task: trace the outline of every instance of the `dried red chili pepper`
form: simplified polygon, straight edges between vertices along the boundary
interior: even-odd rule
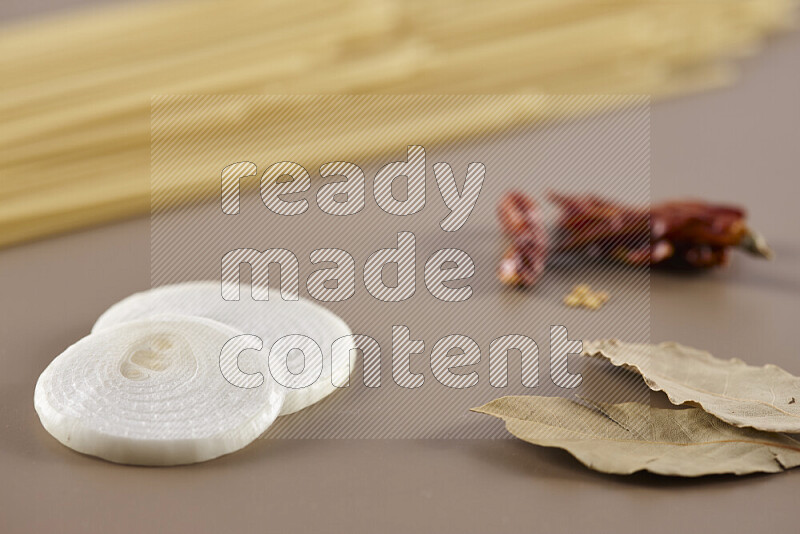
[[[673,253],[650,263],[674,267],[697,268],[708,268],[726,264],[729,256],[729,249],[733,247],[741,248],[749,253],[767,258],[772,258],[772,252],[762,237],[747,226],[745,210],[732,206],[710,204],[702,201],[670,201],[655,205],[651,210],[651,242],[656,243],[668,243],[673,249]]]
[[[543,219],[533,199],[519,192],[511,192],[504,196],[498,206],[498,215],[501,227],[506,235],[512,238],[512,242],[502,259],[498,268],[498,277],[503,284],[518,286],[531,286],[535,284],[544,271],[546,266],[550,244],[548,232]]]
[[[563,251],[585,250],[591,257],[607,258],[634,265],[647,265],[650,261],[651,255],[649,235],[650,215],[646,208],[633,208],[593,195],[567,195],[550,193],[547,198],[559,208],[560,212],[555,229],[557,249]]]
[[[547,197],[561,210],[551,238],[542,237],[546,232],[535,202],[519,192],[507,194],[498,207],[501,227],[512,239],[511,247],[504,257],[499,274],[503,282],[519,285],[533,285],[544,270],[552,240],[554,252],[582,250],[592,257],[606,258],[636,266],[647,265],[662,267],[692,269],[706,269],[727,264],[730,248],[735,247],[765,258],[771,258],[772,253],[762,236],[747,227],[744,210],[738,207],[712,204],[701,201],[670,201],[654,205],[650,208],[632,207],[593,195],[570,195],[551,193]]]
[[[545,271],[548,257],[548,250],[535,241],[521,239],[512,241],[502,258],[497,271],[498,278],[503,284],[512,286],[529,287],[534,285]]]

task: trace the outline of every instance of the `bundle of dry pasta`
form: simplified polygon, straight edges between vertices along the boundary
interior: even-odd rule
[[[514,0],[492,5],[476,0],[427,0],[399,1],[333,0],[326,2],[279,0],[203,0],[127,5],[0,28],[0,205],[0,246],[149,210],[150,121],[152,95],[183,94],[507,94],[608,93],[665,95],[725,84],[736,74],[731,60],[756,50],[766,35],[791,25],[794,0]],[[453,139],[555,114],[570,116],[607,105],[607,100],[581,100],[582,104],[562,105],[545,112],[539,103],[511,114],[486,115],[477,107],[444,118],[419,106],[403,115],[406,126],[429,131],[432,139]],[[241,110],[226,110],[219,102],[174,126],[175,131],[198,138],[225,135],[241,117]],[[289,97],[249,109],[249,113],[267,113],[276,120],[320,122],[313,112]],[[387,149],[385,132],[360,132],[363,152],[377,154]],[[375,109],[375,129],[398,123],[390,110]],[[197,175],[190,167],[185,174],[188,188]],[[169,197],[178,203],[182,198],[179,186]],[[314,145],[301,147],[311,155]]]

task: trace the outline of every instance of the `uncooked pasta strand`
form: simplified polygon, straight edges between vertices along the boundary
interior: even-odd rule
[[[730,60],[756,51],[770,33],[787,28],[795,16],[795,0],[536,0],[513,0],[495,5],[476,0],[426,0],[398,1],[335,0],[324,3],[283,0],[178,1],[109,8],[98,12],[55,17],[0,30],[0,203],[0,245],[144,212],[150,208],[151,96],[175,94],[414,94],[603,93],[672,95],[731,83],[737,72]],[[162,142],[193,143],[210,157],[222,140],[255,150],[239,132],[243,118],[285,125],[264,131],[265,158],[282,153],[295,155],[313,166],[332,157],[355,159],[383,154],[409,142],[444,142],[515,126],[610,110],[625,102],[586,97],[563,100],[529,100],[526,105],[510,100],[491,113],[476,100],[458,110],[426,109],[414,103],[386,107],[378,100],[360,106],[360,112],[374,119],[348,121],[298,98],[243,98],[236,102],[208,97],[201,101],[162,98],[157,132]],[[212,195],[209,176],[220,171],[196,162],[175,160],[175,177],[159,199],[175,205]],[[310,139],[307,132],[322,125],[319,135]]]

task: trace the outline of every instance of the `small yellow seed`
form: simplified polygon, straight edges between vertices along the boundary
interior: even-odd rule
[[[564,303],[570,307],[582,307],[593,310],[599,309],[609,300],[610,296],[606,291],[592,291],[588,284],[575,285],[569,294],[564,297]]]
[[[578,296],[588,295],[591,291],[590,285],[586,284],[582,284],[573,287],[572,292]]]
[[[602,302],[597,298],[593,296],[587,296],[584,300],[583,304],[586,308],[593,309],[598,309],[602,306]]]

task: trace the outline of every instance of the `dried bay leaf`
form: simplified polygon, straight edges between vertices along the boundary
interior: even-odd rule
[[[739,359],[725,360],[716,358],[709,353],[671,342],[654,345],[621,343],[615,339],[584,343],[584,354],[604,358],[614,365],[632,370],[640,374],[651,389],[664,392],[672,403],[698,406],[726,422],[739,427],[750,427],[765,431],[799,433],[800,429],[800,379],[773,364],[759,367],[749,365]]]
[[[760,472],[773,473],[800,465],[800,443],[787,436],[729,425],[698,408],[678,409],[656,409],[638,403],[598,404],[597,409],[562,398],[531,396],[501,397],[473,411],[504,419],[508,432],[523,440],[541,446],[564,449],[589,468],[610,474],[631,474],[642,470],[663,475],[691,477],[714,474],[744,474]],[[626,429],[625,421],[640,417],[643,409],[649,410],[649,436]]]

